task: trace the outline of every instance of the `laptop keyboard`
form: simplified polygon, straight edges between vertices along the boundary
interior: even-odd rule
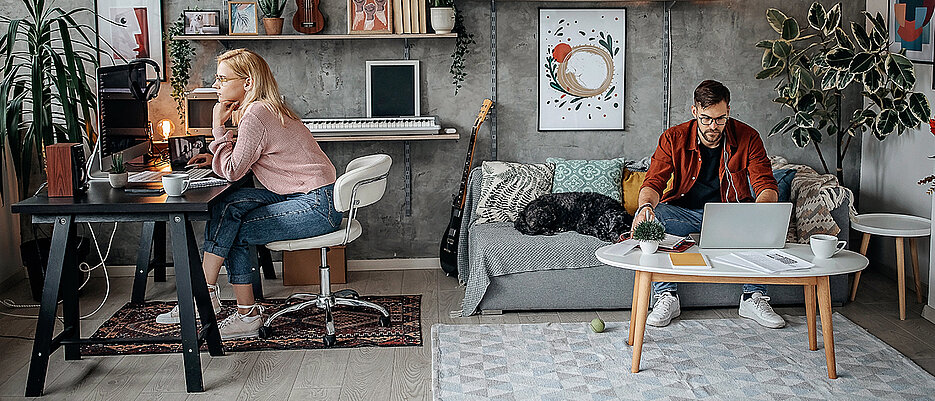
[[[200,168],[195,168],[184,172],[170,171],[144,171],[130,174],[128,181],[131,182],[161,182],[161,178],[166,175],[176,173],[187,173],[192,180],[201,179],[206,177],[212,173],[212,169]]]

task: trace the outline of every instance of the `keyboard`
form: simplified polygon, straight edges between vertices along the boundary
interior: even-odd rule
[[[203,168],[196,168],[186,171],[146,171],[131,173],[128,178],[128,182],[139,182],[143,183],[148,182],[161,182],[162,177],[169,174],[178,173],[185,173],[189,174],[190,179],[193,180],[205,178],[213,172],[211,169]]]
[[[223,179],[211,177],[207,177],[209,178],[204,178],[197,181],[191,181],[189,189],[193,189],[225,185],[231,183],[228,181]]]
[[[332,136],[370,136],[393,135],[431,135],[438,134],[441,128],[436,116],[426,116],[424,117],[407,117],[343,118],[303,119],[302,121],[315,137]]]

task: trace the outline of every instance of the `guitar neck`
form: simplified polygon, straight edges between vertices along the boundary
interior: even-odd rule
[[[471,167],[473,163],[473,158],[477,134],[479,127],[479,123],[473,127],[469,145],[469,149],[463,170],[459,192],[453,203],[453,207],[463,211],[467,184]]]

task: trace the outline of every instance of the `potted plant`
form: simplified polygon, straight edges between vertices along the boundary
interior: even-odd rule
[[[432,27],[437,34],[444,34],[451,33],[455,25],[455,10],[453,6],[453,0],[432,0],[432,6],[430,10],[431,22]]]
[[[128,173],[125,166],[122,152],[118,152],[112,156],[112,165],[108,175],[109,182],[113,188],[122,188],[126,186],[128,181]]]
[[[836,139],[836,171],[838,180],[843,183],[843,161],[851,139],[867,131],[881,141],[893,133],[900,134],[929,120],[931,113],[930,103],[923,93],[913,92],[916,81],[912,62],[902,54],[890,52],[890,40],[885,17],[878,13],[874,16],[866,12],[861,13],[870,24],[866,28],[863,19],[842,24],[842,12],[840,3],[827,10],[818,2],[810,6],[806,24],[800,25],[797,20],[772,7],[766,11],[767,21],[780,37],[758,42],[756,46],[763,49],[760,71],[756,74],[756,79],[777,79],[775,102],[790,112],[770,130],[769,135],[791,132],[795,144],[801,148],[813,143],[826,173],[830,172],[819,145],[825,135]],[[846,113],[842,106],[844,97],[859,94],[863,99],[852,113]],[[860,91],[849,90],[852,84],[860,85]]]
[[[449,70],[452,77],[452,83],[455,87],[454,94],[457,95],[467,74],[464,70],[465,66],[465,57],[470,52],[469,45],[475,44],[474,35],[467,32],[464,23],[464,18],[455,6],[453,0],[449,0],[455,14],[455,23],[452,32],[457,33],[456,47],[452,54],[452,63]]]
[[[164,39],[167,44],[168,51],[168,55],[171,61],[171,73],[169,77],[169,82],[172,88],[171,96],[176,102],[176,108],[181,122],[185,123],[185,101],[187,93],[187,87],[190,77],[190,72],[194,54],[194,48],[189,40],[176,39],[176,36],[184,35],[184,12],[176,21],[168,26]]]
[[[665,230],[662,224],[656,220],[644,220],[635,227],[632,238],[638,240],[640,243],[640,249],[645,254],[650,254],[655,253],[658,248],[659,244],[665,237]]]
[[[282,15],[286,0],[259,0],[258,5],[265,16],[263,19],[263,23],[267,35],[277,35],[281,34],[284,21]]]

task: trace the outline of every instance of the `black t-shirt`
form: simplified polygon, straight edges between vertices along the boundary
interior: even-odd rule
[[[681,198],[672,202],[674,205],[691,209],[703,209],[705,204],[709,202],[721,202],[720,190],[719,169],[723,144],[713,149],[703,145],[699,144],[701,156],[701,167],[697,178],[688,192]],[[690,180],[691,177],[684,177]]]

